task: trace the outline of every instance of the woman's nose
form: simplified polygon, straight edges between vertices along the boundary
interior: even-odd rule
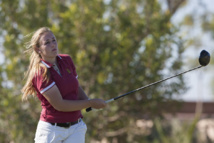
[[[55,44],[56,46],[55,42],[51,42],[51,47],[54,48],[55,48]]]

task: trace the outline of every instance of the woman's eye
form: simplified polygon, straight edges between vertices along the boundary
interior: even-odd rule
[[[51,42],[45,42],[45,45],[49,44]]]

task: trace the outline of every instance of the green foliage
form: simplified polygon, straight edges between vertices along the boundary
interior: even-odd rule
[[[57,37],[59,50],[63,53],[69,54],[73,59],[75,63],[79,77],[79,81],[83,88],[90,98],[98,98],[109,99],[126,92],[161,79],[170,75],[165,73],[165,69],[168,68],[170,74],[176,73],[180,71],[182,65],[181,60],[182,59],[183,47],[181,39],[176,37],[177,30],[170,21],[171,16],[169,12],[162,10],[158,1],[140,0],[124,1],[126,0],[113,0],[106,3],[102,0],[45,1],[31,0],[11,0],[13,1],[2,0],[0,3],[0,33],[4,40],[3,50],[5,58],[5,63],[1,65],[0,90],[0,125],[0,142],[33,142],[34,135],[41,108],[37,100],[32,99],[28,102],[22,102],[20,90],[24,84],[23,78],[28,64],[28,56],[23,55],[24,47],[24,43],[30,38],[25,36],[30,34],[40,27],[45,26],[50,27]],[[171,94],[179,94],[185,90],[185,85],[182,76],[173,82],[166,82],[158,86],[154,86],[113,103],[107,108],[102,111],[87,113],[83,112],[88,127],[87,138],[87,142],[94,140],[101,140],[107,137],[109,141],[116,140],[123,142],[134,142],[129,138],[140,139],[141,135],[137,135],[130,129],[137,119],[144,117],[144,115],[154,118],[161,115],[163,111],[160,107],[163,100],[170,100]],[[174,58],[173,52],[175,52],[178,58]]]

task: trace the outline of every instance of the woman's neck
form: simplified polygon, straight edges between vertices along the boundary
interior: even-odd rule
[[[56,58],[43,58],[43,59],[51,64],[56,64]]]

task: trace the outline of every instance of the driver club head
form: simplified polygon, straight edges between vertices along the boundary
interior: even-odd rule
[[[210,55],[206,50],[202,50],[199,57],[199,62],[201,66],[205,66],[209,64],[210,60]]]

